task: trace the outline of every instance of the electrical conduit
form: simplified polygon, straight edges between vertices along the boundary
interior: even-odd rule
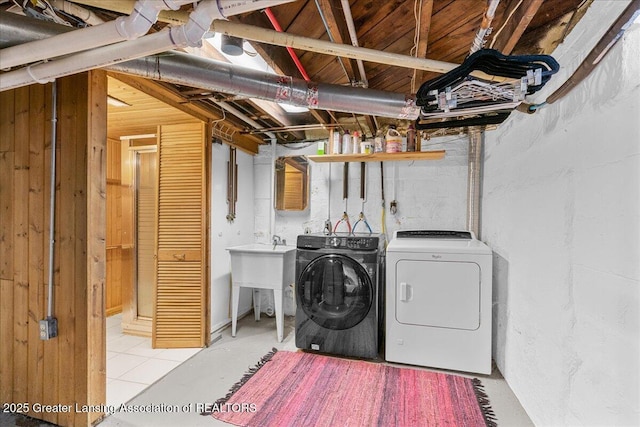
[[[356,30],[349,3],[349,0],[341,0],[342,5],[348,30],[351,40],[353,47],[359,47]],[[364,87],[368,87],[368,83],[364,66],[362,59],[356,59],[358,68]]]

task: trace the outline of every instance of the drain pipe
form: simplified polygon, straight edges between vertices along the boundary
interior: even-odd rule
[[[459,64],[416,57],[343,44],[338,44],[327,41],[285,33],[232,21],[216,20],[211,26],[210,31],[229,35],[251,41],[325,54],[400,67],[442,73],[446,73],[458,67]],[[77,3],[106,8],[110,10],[126,14],[125,6],[131,2],[127,0],[121,0],[117,2],[109,2],[108,7],[99,0],[77,0]],[[165,11],[159,17],[159,21],[172,24],[184,23],[186,19],[182,13]],[[471,75],[496,81],[502,81],[493,76],[475,70]],[[270,7],[276,6],[276,2],[268,2]]]
[[[484,131],[476,128],[470,128],[468,134],[469,138],[468,161],[467,203],[467,229],[473,232],[478,239],[480,239],[480,225],[482,187],[484,156]]]
[[[60,10],[66,13],[77,17],[87,24],[93,26],[99,25],[105,23],[105,21],[99,17],[92,11],[88,9],[79,6],[66,0],[48,0],[51,5],[56,9]]]
[[[109,70],[165,82],[196,87],[203,89],[251,98],[288,103],[309,108],[356,113],[402,119],[415,120],[420,111],[411,95],[356,87],[314,83],[286,76],[280,76],[236,66],[222,62],[177,52],[157,56],[142,58],[108,66]],[[3,42],[10,44],[11,40],[7,35],[15,34],[21,41],[30,34],[24,29],[32,29],[32,37],[43,35],[49,31],[53,32],[53,26],[16,15],[0,13],[0,23],[2,30]],[[0,74],[0,91],[12,88],[6,78],[18,71]],[[129,43],[139,43],[154,35],[149,35]],[[28,75],[22,84],[29,84],[33,81]],[[59,26],[59,31],[67,31],[67,27]],[[90,51],[78,55],[90,55]],[[113,47],[105,47],[101,49],[113,49]],[[120,52],[113,52],[121,57]]]
[[[183,4],[188,4],[193,2],[188,0],[139,0],[134,6],[133,10],[129,16],[121,17],[103,24],[88,27],[46,39],[31,42],[26,44],[0,50],[0,69],[6,69],[38,61],[108,45],[126,40],[133,40],[147,33],[151,27],[156,21],[161,10],[166,9],[177,10]]]
[[[353,47],[359,47],[355,25],[349,4],[349,0],[341,0],[342,5],[348,30],[351,40]],[[368,87],[368,82],[365,71],[363,62],[360,58],[356,60],[362,83],[364,87]]]
[[[57,78],[90,70],[149,55],[165,52],[175,48],[199,45],[204,34],[208,32],[212,21],[222,16],[217,0],[203,0],[189,16],[189,20],[186,24],[139,38],[135,40],[118,43],[86,51],[49,62],[32,65],[0,75],[0,91],[17,88],[35,83],[47,83]],[[273,6],[273,1],[260,0],[247,2],[256,7],[262,7],[265,1]],[[229,9],[225,12],[245,11],[246,7],[235,9]],[[23,51],[25,45],[19,45],[12,48]],[[63,35],[75,37],[76,30]],[[281,2],[288,2],[292,0],[277,0]],[[0,51],[2,54],[7,49]]]

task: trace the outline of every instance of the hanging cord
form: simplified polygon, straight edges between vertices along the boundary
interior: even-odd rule
[[[381,229],[382,233],[385,237],[385,249],[387,244],[388,240],[386,233],[385,200],[384,187],[384,173],[383,162],[380,162],[381,182]]]
[[[418,47],[420,37],[421,25],[421,21],[420,17],[422,13],[422,1],[414,0],[414,17],[415,21],[414,40],[413,38],[414,44],[410,51],[410,56],[417,57]],[[411,92],[412,94],[416,92],[416,79],[417,75],[415,69],[412,74],[411,83]]]
[[[328,192],[327,215],[327,219],[325,220],[323,232],[327,235],[330,235],[332,231],[331,222],[330,215],[331,217],[331,163],[329,163],[328,187]]]
[[[366,164],[365,162],[361,162],[360,179],[360,188],[361,208],[361,212],[365,211],[364,210],[364,206],[366,201]]]
[[[344,222],[347,226],[348,230],[348,234],[352,234],[352,228],[349,220],[348,213],[344,212],[340,220],[336,222],[335,227],[334,225],[333,233],[336,234],[337,229],[340,224]]]
[[[372,229],[367,221],[365,216],[363,212],[360,212],[359,217],[355,224],[353,226],[352,230],[352,234],[355,234],[355,232],[357,225],[362,221],[369,231],[369,235],[373,233]]]

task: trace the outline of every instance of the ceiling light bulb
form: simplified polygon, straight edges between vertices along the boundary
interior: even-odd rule
[[[234,37],[229,35],[223,34],[221,38],[221,48],[222,52],[228,55],[234,56],[238,56],[242,55],[244,51],[243,46],[243,39]]]

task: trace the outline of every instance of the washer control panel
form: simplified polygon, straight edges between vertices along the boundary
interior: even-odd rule
[[[333,235],[310,235],[302,235],[298,236],[297,247],[304,249],[336,249],[359,250],[378,250],[380,243],[380,236],[374,236],[342,235],[341,234]]]

